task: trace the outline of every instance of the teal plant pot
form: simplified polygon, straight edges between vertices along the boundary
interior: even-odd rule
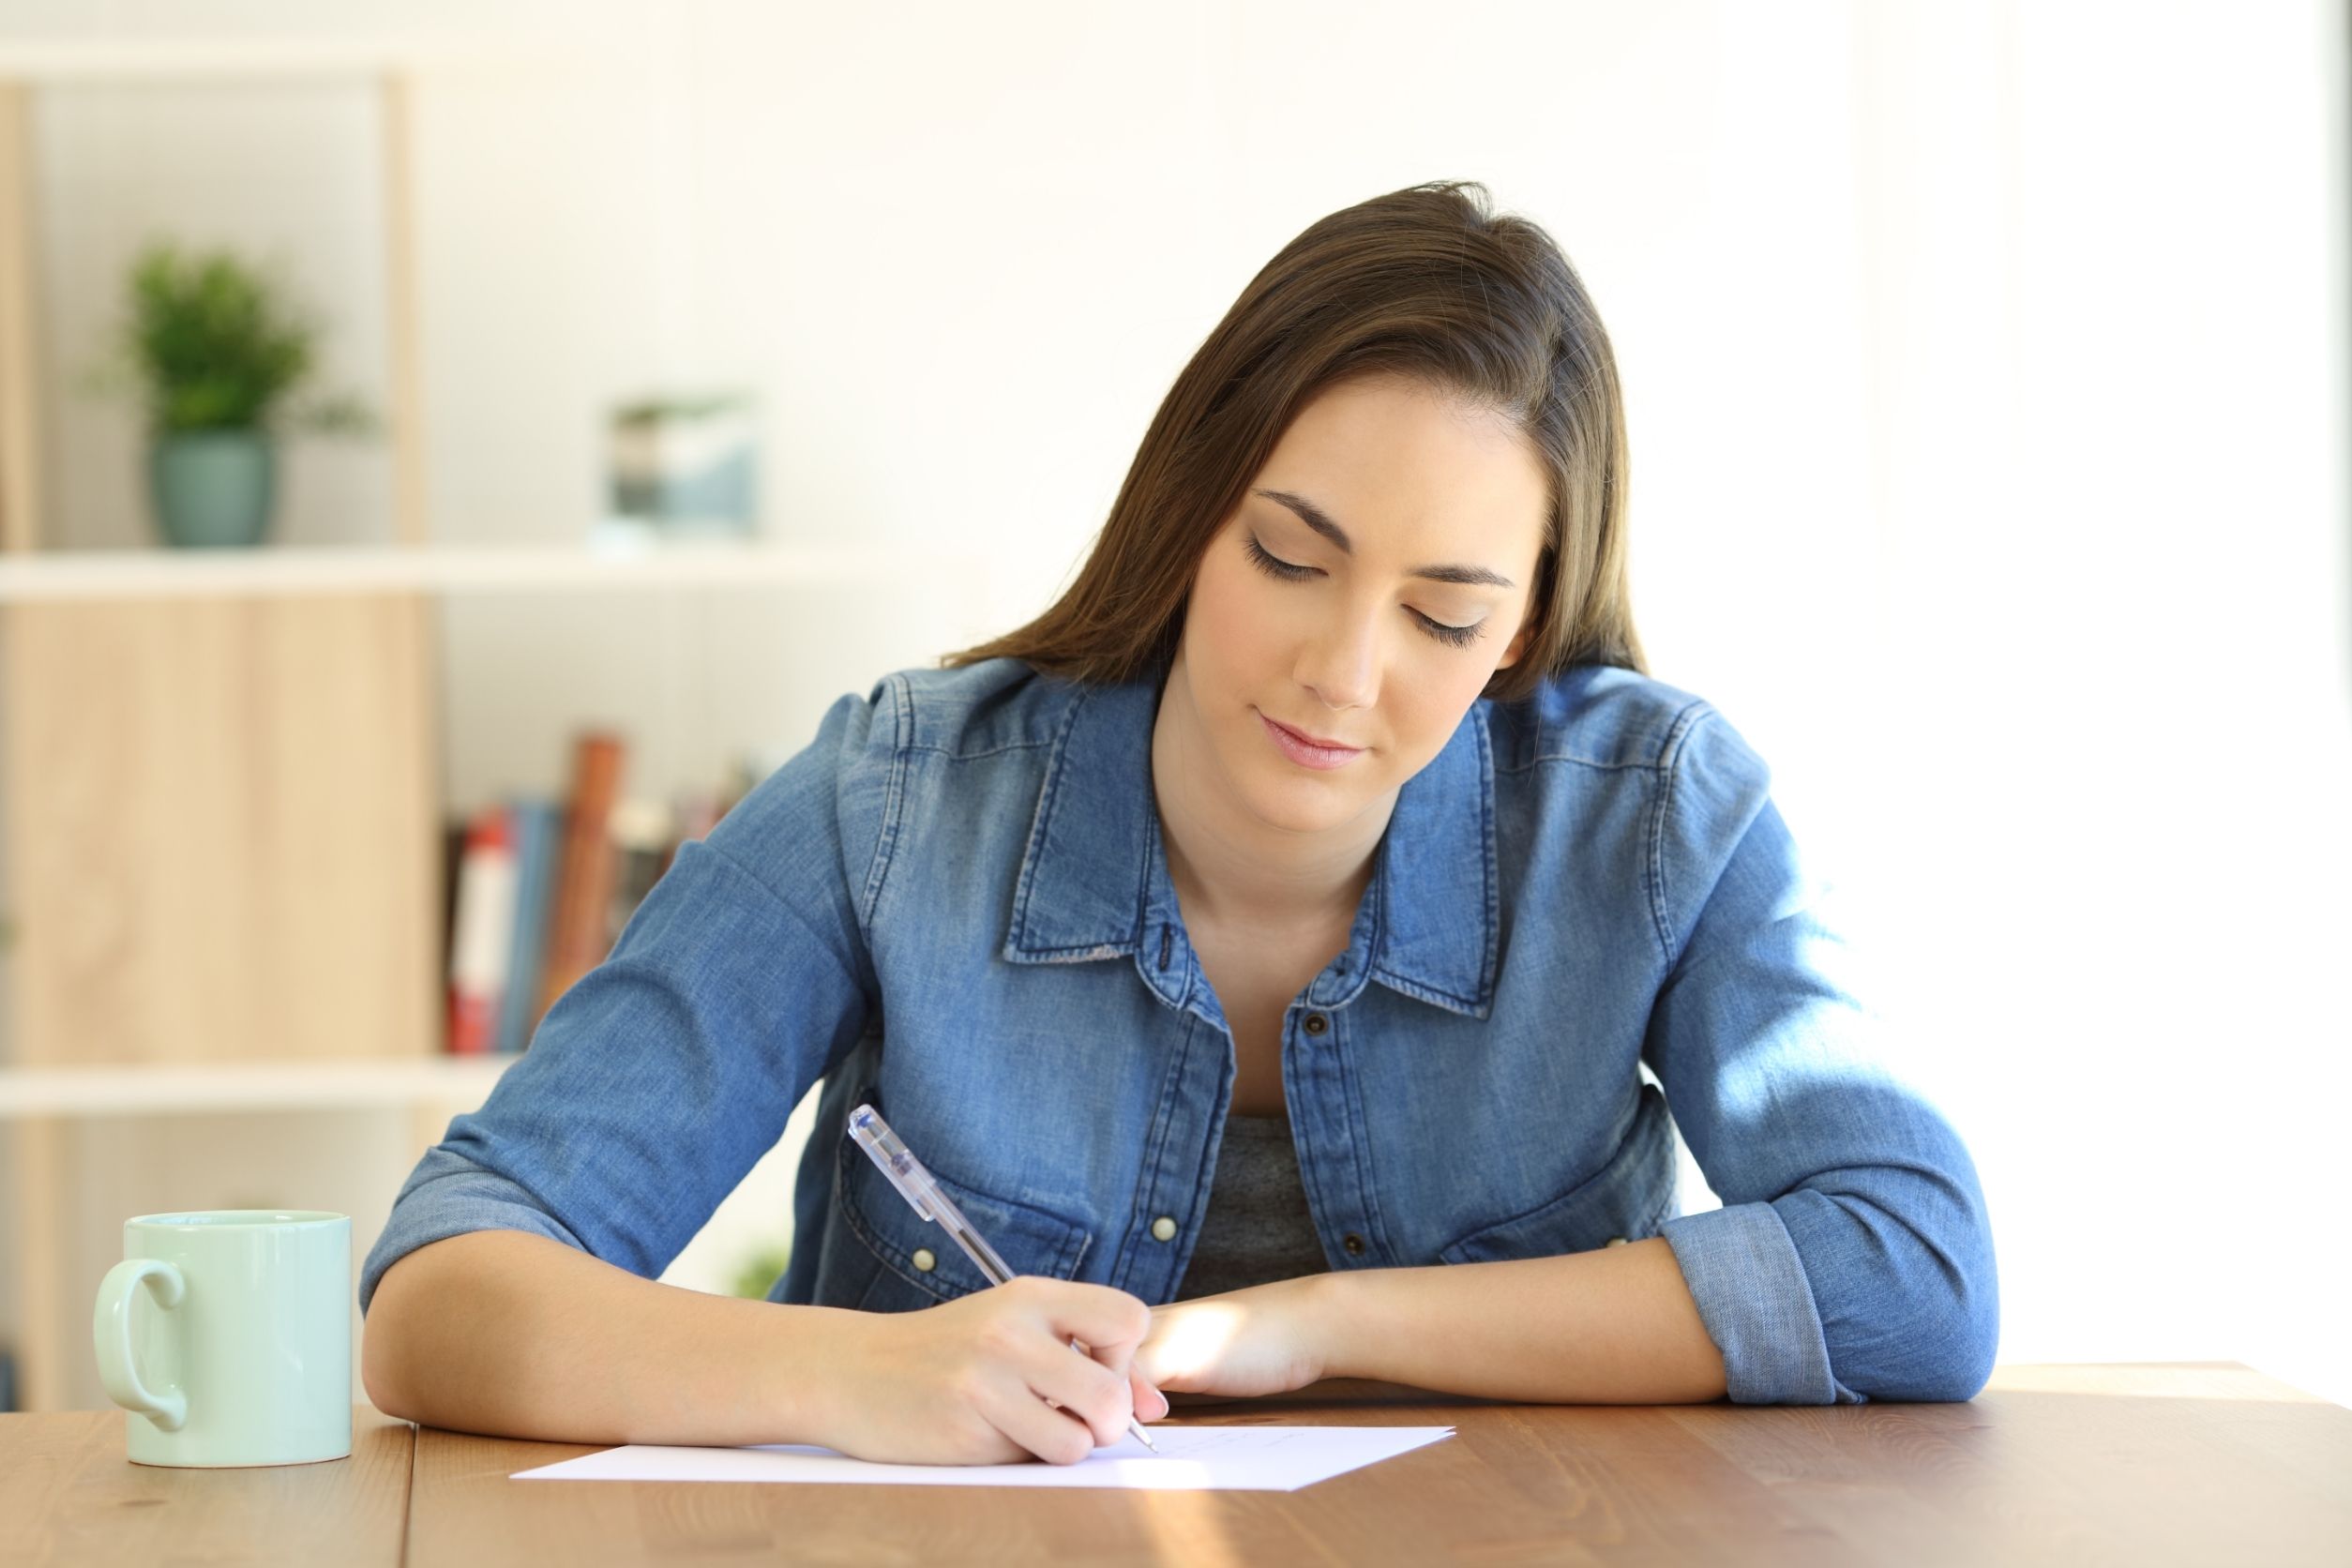
[[[159,532],[167,544],[184,548],[249,548],[263,541],[274,508],[276,470],[274,447],[266,432],[248,430],[175,432],[154,438],[149,454],[150,493]]]

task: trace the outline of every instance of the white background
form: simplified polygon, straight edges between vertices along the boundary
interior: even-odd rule
[[[1300,228],[1336,207],[1425,178],[1473,177],[1560,241],[1614,336],[1632,423],[1636,618],[1659,677],[1711,699],[1774,765],[1780,805],[1879,961],[1892,1052],[1953,1116],[1980,1161],[1999,1248],[2003,1361],[2236,1358],[2347,1402],[2340,1153],[2352,967],[2352,639],[2346,639],[2344,113],[2340,8],[2312,0],[2196,3],[1341,4],[1239,0],[1198,6],[371,3],[0,1],[0,38],[438,37],[468,54],[429,75],[418,100],[418,228],[432,527],[445,539],[575,539],[597,508],[603,410],[648,389],[745,385],[764,399],[764,513],[778,537],[982,544],[1003,555],[987,593],[999,625],[1039,608],[1085,550],[1168,382],[1252,273]],[[191,238],[279,248],[333,320],[329,381],[377,390],[386,363],[372,187],[381,128],[362,89],[64,88],[39,104],[53,383],[96,352],[128,247],[158,214]],[[795,604],[785,628],[678,611],[611,635],[656,636],[663,686],[611,697],[644,716],[652,776],[686,779],[747,737],[795,745],[825,698],[940,650],[914,599],[870,593]],[[514,716],[592,709],[600,698],[519,660],[566,611],[540,605],[448,623],[451,800],[553,782],[561,755]],[[136,432],[128,409],[83,399],[51,422],[57,521],[76,543],[134,545]],[[384,454],[310,442],[293,453],[284,533],[296,541],[382,536]],[[775,1223],[786,1169],[766,1164],[671,1276],[707,1283]]]

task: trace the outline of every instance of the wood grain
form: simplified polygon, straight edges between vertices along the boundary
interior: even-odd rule
[[[408,74],[395,70],[384,75],[379,88],[383,138],[383,176],[387,323],[391,362],[388,425],[394,472],[394,537],[399,544],[420,547],[429,544],[419,294],[415,234],[415,83]]]
[[[40,426],[35,395],[42,362],[41,320],[37,306],[38,256],[32,89],[23,82],[0,82],[0,552],[28,552],[38,548],[43,489],[40,476]]]
[[[124,1461],[120,1414],[0,1415],[0,1561],[30,1564],[176,1560],[401,1561],[426,1568],[510,1563],[1087,1563],[1807,1564],[2328,1564],[2352,1563],[2352,1412],[2233,1364],[1999,1368],[1989,1390],[1967,1404],[1812,1408],[1511,1406],[1376,1385],[1330,1383],[1273,1400],[1184,1404],[1170,1424],[1454,1425],[1455,1437],[1293,1493],[1162,1493],[742,1484],[513,1482],[512,1473],[596,1449],[418,1430],[366,1411],[354,1462],[253,1471],[147,1471]],[[406,1545],[383,1499],[407,1487]]]
[[[1181,1405],[1173,1424],[1455,1425],[1455,1438],[1293,1493],[1012,1492],[923,1487],[511,1482],[513,1472],[596,1449],[420,1431],[409,1560],[425,1568],[531,1559],[598,1563],[712,1562],[762,1557],[818,1563],[1657,1563],[1845,1564],[2352,1563],[2352,1413],[2236,1365],[2006,1369],[1972,1403],[1821,1408],[1506,1406],[1372,1385],[1326,1385],[1276,1400]]]
[[[18,1120],[13,1129],[15,1226],[13,1262],[20,1408],[34,1411],[59,1408],[65,1364],[77,1327],[67,1305],[66,1241],[61,1216],[66,1209],[64,1174],[67,1124],[54,1117]]]
[[[1859,1553],[1922,1564],[1979,1562],[2101,1564],[2352,1562],[2352,1412],[2232,1364],[2177,1364],[2161,1367],[1999,1368],[1987,1391],[1971,1403],[1745,1412],[1716,1407],[1678,1411],[1679,1422]]]
[[[171,598],[16,605],[5,611],[8,843],[19,938],[15,1056],[20,1063],[67,1064],[410,1055],[438,1048],[438,890],[426,609],[417,595],[389,594],[239,599]]]
[[[302,1465],[221,1470],[169,1469],[132,1464],[126,1455],[125,1414],[118,1410],[0,1415],[0,1563],[83,1568],[151,1568],[159,1563],[189,1563],[396,1565],[402,1561],[415,1428],[361,1405],[354,1408],[353,1454],[344,1459]]]

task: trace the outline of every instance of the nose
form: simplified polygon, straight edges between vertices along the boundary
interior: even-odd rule
[[[1327,623],[1301,647],[1294,677],[1331,710],[1368,707],[1377,700],[1379,685],[1379,630],[1371,613],[1346,613]]]

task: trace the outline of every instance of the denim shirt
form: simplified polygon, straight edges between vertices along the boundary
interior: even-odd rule
[[[830,708],[814,740],[676,857],[601,963],[561,997],[479,1111],[457,1117],[407,1179],[361,1274],[362,1310],[391,1262],[432,1240],[489,1227],[543,1234],[642,1276],[657,1276],[823,1082],[793,1195],[795,1246],[769,1299],[883,1312],[924,1307],[985,1287],[967,1257],[913,1211],[843,1130],[852,1108],[871,1101],[1016,1271],[1113,1286],[1156,1304],[1175,1300],[1205,1214],[1236,1068],[1230,1033],[1185,930],[1168,870],[1149,766],[1159,681],[1079,686],[1003,658],[955,671],[904,671]],[[1711,704],[1636,671],[1587,665],[1511,703],[1477,701],[1436,759],[1401,786],[1346,947],[1289,1003],[1280,1034],[1283,1085],[1312,1223],[1333,1271],[1442,1265],[1560,1255],[1663,1235],[1741,1404],[1968,1399],[1989,1376],[1998,1329],[1995,1261],[1977,1171],[1953,1128],[1876,1053],[1877,1016],[1847,988],[1847,942],[1826,922],[1756,754]],[[1676,1126],[1723,1206],[1683,1215],[1676,1200]]]

